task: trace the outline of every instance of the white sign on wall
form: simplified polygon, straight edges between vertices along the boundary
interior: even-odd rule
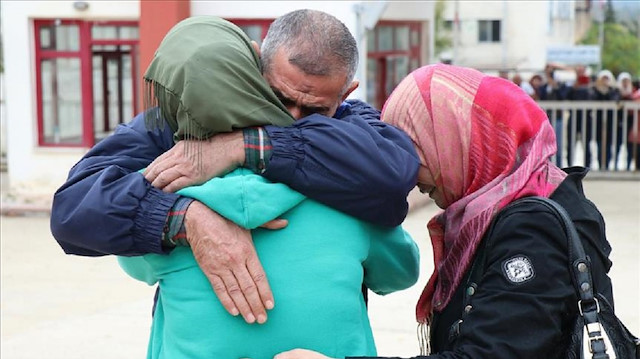
[[[576,46],[549,46],[547,49],[547,62],[552,63],[560,63],[568,65],[573,65],[580,64],[584,65],[593,64],[598,64],[600,61],[600,47],[597,45],[578,45]]]

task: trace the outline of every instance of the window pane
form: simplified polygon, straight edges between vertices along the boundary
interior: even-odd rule
[[[80,70],[80,59],[76,58],[58,58],[41,60],[43,124],[43,134],[45,143],[61,143],[80,144],[82,140],[82,116]]]
[[[489,32],[490,30],[488,22],[484,20],[480,20],[478,23],[478,32],[479,36],[478,38],[479,42],[485,42],[489,41]]]
[[[501,41],[500,32],[500,26],[501,24],[499,20],[495,20],[493,21],[492,22],[492,36],[491,38],[493,42],[499,42]]]
[[[41,49],[51,49],[53,45],[52,40],[52,34],[53,30],[52,27],[48,26],[44,26],[40,28],[40,45]]]
[[[119,101],[120,93],[119,81],[121,81],[119,74],[120,66],[118,58],[107,58],[107,88],[109,112],[109,118],[108,125],[105,131],[108,132],[114,129],[119,123],[120,116],[119,115],[120,105]]]
[[[368,30],[367,33],[367,51],[370,52],[374,52],[376,51],[375,30]]]
[[[118,50],[118,46],[116,45],[95,45],[91,47],[94,52],[99,51],[103,51],[114,52]]]
[[[40,27],[39,35],[40,37],[41,48],[47,50],[70,51],[79,51],[79,29],[77,25],[58,25],[56,26],[52,25],[50,26],[44,26]]]
[[[262,39],[262,27],[259,25],[246,25],[242,26],[239,26],[247,35],[251,40],[255,41],[260,45],[261,45]]]
[[[130,40],[138,39],[139,37],[138,27],[136,26],[123,26],[119,27],[119,35],[120,35],[119,39]]]
[[[409,27],[407,26],[399,26],[395,28],[395,49],[398,50],[408,50],[409,48]]]
[[[380,109],[379,104],[376,103],[377,97],[377,90],[378,86],[377,75],[377,59],[367,59],[367,102],[376,108]]]
[[[136,26],[125,26],[103,25],[93,25],[91,28],[92,38],[95,40],[116,39],[125,40],[134,40],[139,38],[138,29]]]
[[[386,58],[386,67],[385,88],[385,98],[387,98],[391,93],[394,87],[394,62],[395,64],[394,58]]]
[[[100,132],[103,126],[104,120],[104,101],[103,80],[102,73],[103,75],[102,66],[103,66],[102,61],[103,57],[99,55],[93,55],[93,67],[92,71],[93,75],[93,107],[94,131]]]
[[[122,108],[123,106],[122,112],[123,116],[122,121],[126,122],[132,118],[130,117],[135,116],[133,106],[133,80],[131,75],[132,73],[132,55],[122,55],[122,68],[121,72],[122,82]]]
[[[92,38],[95,39],[117,39],[117,31],[116,26],[107,26],[96,25],[92,26]]]
[[[411,34],[411,46],[414,47],[419,46],[419,41],[420,35],[418,30],[416,29],[412,29]]]
[[[402,56],[404,57],[397,57],[395,60],[395,80],[393,84],[393,88],[394,88],[408,75],[408,71],[409,61],[408,57]]]
[[[393,27],[387,26],[381,26],[377,29],[378,33],[378,44],[377,51],[389,51],[393,50]]]

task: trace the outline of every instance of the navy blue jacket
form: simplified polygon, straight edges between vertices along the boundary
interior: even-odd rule
[[[379,111],[360,101],[347,101],[340,106],[334,118],[317,115],[308,116],[289,127],[266,126],[266,130],[272,140],[273,152],[264,176],[275,182],[282,182],[311,198],[366,221],[387,226],[394,226],[403,222],[408,210],[406,196],[416,183],[419,162],[411,141],[401,130],[379,121]],[[151,131],[146,129],[143,116],[139,115],[129,123],[119,126],[112,135],[98,143],[71,169],[67,180],[54,195],[51,219],[51,232],[66,253],[88,256],[112,254],[131,256],[152,253],[163,253],[161,239],[168,212],[178,198],[176,194],[163,192],[153,187],[138,171],[174,145],[170,129]]]

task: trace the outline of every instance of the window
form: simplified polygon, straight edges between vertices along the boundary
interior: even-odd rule
[[[40,146],[67,146],[90,147],[112,132],[117,125],[131,119],[137,111],[137,84],[138,74],[137,61],[138,27],[137,22],[127,21],[110,22],[100,21],[58,20],[34,20],[38,134],[38,142]]]
[[[226,19],[233,23],[242,29],[247,35],[251,40],[256,41],[260,45],[262,44],[262,40],[266,37],[267,32],[270,25],[273,21],[273,19]]]
[[[413,70],[420,66],[421,42],[421,22],[399,22],[381,21],[374,29],[369,31],[367,35],[367,90],[367,101],[373,106],[380,109],[396,85]]]
[[[446,31],[452,32],[453,30],[453,24],[454,24],[453,20],[444,20],[443,23],[443,30]]]
[[[501,20],[479,20],[478,25],[478,42],[501,42]]]

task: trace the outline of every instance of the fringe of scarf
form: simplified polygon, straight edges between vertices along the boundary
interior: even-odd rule
[[[417,334],[419,346],[419,356],[427,356],[431,354],[430,339],[430,326],[428,322],[419,322],[417,328]]]
[[[177,128],[173,129],[175,142],[184,141],[185,150],[184,154],[191,162],[195,164],[199,174],[203,174],[202,149],[203,142],[210,140],[205,138],[205,131],[190,118],[183,126],[183,134],[181,138],[176,137],[179,128],[176,115],[178,108],[172,109],[169,105],[174,95],[158,82],[151,79],[145,78],[143,92],[143,105],[145,126],[149,131],[164,130],[171,122],[175,124]],[[172,100],[180,107],[180,101],[177,97]],[[169,119],[170,122],[164,119]]]

